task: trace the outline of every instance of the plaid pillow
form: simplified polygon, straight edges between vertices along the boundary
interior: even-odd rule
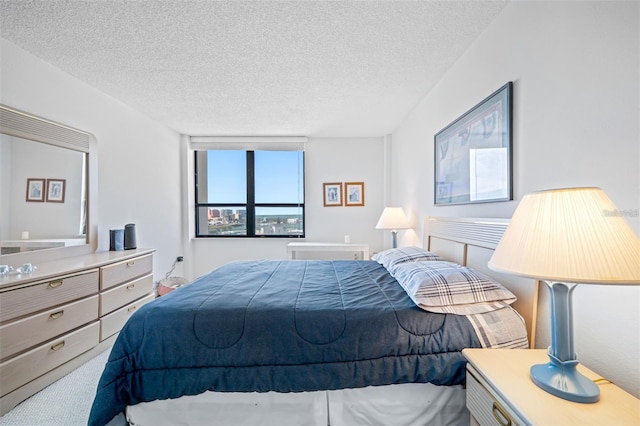
[[[411,247],[395,248],[386,250],[378,253],[371,258],[384,266],[389,272],[393,272],[393,270],[396,266],[406,262],[427,261],[439,261],[444,260],[437,255],[417,246],[409,246]]]
[[[392,274],[412,299],[416,305],[425,310],[432,312],[464,315],[488,312],[500,309],[514,302],[516,298],[512,293],[499,283],[479,272],[451,262],[437,261],[429,261],[427,262],[414,262],[401,264],[397,266]]]

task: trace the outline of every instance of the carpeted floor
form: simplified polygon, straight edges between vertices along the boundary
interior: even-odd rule
[[[109,350],[107,350],[41,391],[21,403],[12,410],[0,418],[0,426],[65,426],[86,425],[100,375],[108,358]],[[122,426],[127,424],[123,415],[121,414],[110,422],[108,426]]]

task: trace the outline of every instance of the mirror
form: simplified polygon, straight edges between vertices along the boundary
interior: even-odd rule
[[[95,186],[95,179],[90,179],[89,172],[96,152],[90,149],[95,140],[90,134],[7,107],[0,105],[0,215],[0,264],[15,264],[48,261],[93,251],[97,245],[95,226],[90,226],[90,220],[95,213],[95,200],[90,202],[92,190]]]

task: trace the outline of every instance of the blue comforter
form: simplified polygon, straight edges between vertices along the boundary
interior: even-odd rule
[[[211,390],[226,392],[293,392],[348,388],[415,382],[449,385],[464,383],[465,362],[460,350],[466,347],[481,347],[467,317],[429,313],[418,309],[402,288],[384,267],[373,261],[289,261],[266,260],[228,264],[171,293],[144,306],[130,318],[118,337],[99,383],[89,421],[89,425],[104,425],[129,404],[196,394]]]

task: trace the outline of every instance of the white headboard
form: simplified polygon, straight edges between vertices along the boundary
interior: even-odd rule
[[[535,347],[535,336],[537,316],[538,288],[538,281],[496,272],[489,269],[487,265],[509,222],[509,219],[475,218],[460,218],[426,217],[424,225],[424,247],[446,259],[469,267],[490,276],[501,283],[517,296],[517,301],[512,305],[525,320],[531,348]]]

